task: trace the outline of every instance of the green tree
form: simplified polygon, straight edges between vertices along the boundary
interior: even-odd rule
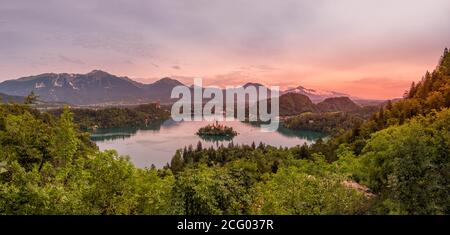
[[[365,212],[365,203],[366,199],[363,194],[353,189],[344,187],[339,178],[331,176],[324,177],[320,176],[307,174],[297,167],[281,168],[276,175],[275,174],[271,180],[266,183],[259,183],[255,188],[257,198],[253,207],[256,214],[273,214],[304,215],[327,214],[356,214]]]
[[[418,117],[403,125],[390,127],[374,134],[363,151],[363,163],[362,178],[367,185],[376,192],[380,194],[381,207],[384,212],[398,214],[448,214],[450,204],[450,186],[449,182],[450,162],[448,157],[450,153],[450,109],[431,114],[427,117]]]
[[[55,138],[53,138],[53,149],[55,157],[55,161],[56,161],[58,165],[64,164],[71,161],[78,150],[80,143],[75,126],[73,122],[72,114],[66,106],[63,112],[60,117],[56,129]]]
[[[222,214],[242,214],[245,210],[245,205],[248,205],[250,200],[248,192],[240,178],[232,175],[227,169],[208,167],[204,165],[196,166],[198,167],[186,169],[178,175],[175,184],[173,198],[177,206],[182,214],[195,215]]]
[[[177,150],[174,156],[171,161],[170,167],[172,171],[172,172],[176,173],[182,170],[184,163],[181,154],[180,150]]]
[[[34,104],[38,99],[39,96],[37,94],[36,95],[34,91],[31,91],[29,95],[25,98],[24,104],[31,105],[29,104]]]

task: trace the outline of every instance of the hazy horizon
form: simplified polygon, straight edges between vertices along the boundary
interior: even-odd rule
[[[81,1],[67,0],[61,1],[45,0],[37,2],[4,0],[0,8],[0,81],[49,72],[86,73],[97,68],[115,75],[129,77],[140,82],[149,83],[163,77],[170,77],[191,85],[193,77],[203,77],[205,85],[236,85],[251,82],[280,86],[284,89],[301,85],[307,88],[337,91],[364,98],[383,99],[400,97],[413,81],[418,81],[427,70],[433,70],[444,49],[450,41],[450,2],[444,0],[422,1],[380,1],[374,2],[350,0],[342,1],[257,1],[253,0],[211,1],[197,0],[171,1],[155,0],[151,1],[135,0],[128,1],[108,0]]]

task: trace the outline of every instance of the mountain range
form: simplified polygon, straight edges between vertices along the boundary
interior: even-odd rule
[[[312,102],[308,96],[298,93],[285,93],[279,97],[279,110],[281,116],[290,116],[297,115],[301,113],[310,112],[314,113],[327,112],[354,112],[365,111],[364,107],[357,104],[347,97],[331,97],[324,100],[316,104]],[[373,110],[379,110],[377,108]]]
[[[0,93],[10,96],[22,97],[28,95],[32,90],[38,95],[40,100],[50,102],[64,102],[76,105],[95,105],[124,104],[143,103],[153,101],[158,101],[162,103],[171,103],[176,100],[170,98],[173,87],[184,84],[168,76],[150,84],[144,84],[133,80],[127,77],[116,76],[100,70],[94,70],[86,74],[52,73],[47,73],[34,76],[25,77],[13,80],[8,80],[0,83]],[[322,102],[329,98],[338,97],[349,97],[349,95],[343,93],[332,91],[323,91],[308,89],[301,86],[285,90],[280,93],[288,101],[294,96],[303,95],[309,98],[310,102],[315,103]],[[261,85],[257,83],[246,83],[244,87],[251,85]],[[298,105],[310,103],[306,101]]]
[[[289,88],[286,90],[282,92],[282,94],[291,93],[296,93],[308,96],[312,102],[317,103],[322,101],[328,98],[337,97],[350,97],[350,95],[344,93],[333,91],[328,91],[312,89],[306,88],[302,86],[299,86],[295,88]]]
[[[38,95],[40,100],[54,102],[66,102],[71,104],[82,105],[118,103],[139,103],[158,100],[162,102],[170,102],[170,93],[173,87],[177,85],[183,85],[179,81],[169,78],[163,78],[152,84],[143,84],[135,81],[127,77],[119,77],[100,70],[95,70],[85,74],[76,74],[60,73],[62,74],[49,73],[33,76],[25,77],[14,80],[8,80],[0,83],[0,93],[17,96],[27,96],[32,90]]]

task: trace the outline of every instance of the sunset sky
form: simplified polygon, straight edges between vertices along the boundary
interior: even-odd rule
[[[168,75],[189,84],[194,76],[204,78],[204,83],[221,86],[242,84],[250,81],[287,88],[300,85],[310,88],[339,91],[366,98],[399,98],[412,81],[418,81],[426,70],[433,70],[444,48],[450,46],[450,0],[382,0],[375,1],[353,0],[313,0],[215,0],[84,0],[0,0],[0,81],[48,72],[86,73],[94,69],[100,69],[116,75],[126,76],[147,83]]]

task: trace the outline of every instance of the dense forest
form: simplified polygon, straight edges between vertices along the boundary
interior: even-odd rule
[[[131,107],[111,107],[94,109],[90,108],[75,108],[71,110],[75,122],[79,125],[82,130],[89,130],[97,128],[131,127],[141,127],[147,125],[152,122],[156,121],[167,120],[170,116],[169,108],[165,108],[156,103],[150,103],[148,104],[144,104]],[[49,111],[56,116],[60,116],[64,109],[58,109],[54,110]]]
[[[128,159],[112,151],[101,152],[89,139],[89,135],[82,132],[68,109],[64,109],[59,116],[39,112],[27,105],[11,104],[1,104],[0,112],[0,214],[450,214],[450,207],[450,56],[446,48],[436,69],[432,73],[427,72],[421,81],[413,85],[401,101],[386,104],[368,120],[361,122],[325,141],[320,140],[311,146],[304,145],[291,148],[277,148],[260,144],[237,146],[232,144],[215,148],[203,148],[201,144],[186,147],[176,152],[168,165],[162,169],[140,169],[133,166]]]
[[[284,120],[283,125],[289,129],[308,130],[316,131],[334,135],[338,134],[344,130],[347,130],[359,125],[365,120],[360,116],[345,112],[337,112],[317,113],[313,113],[307,112]]]

